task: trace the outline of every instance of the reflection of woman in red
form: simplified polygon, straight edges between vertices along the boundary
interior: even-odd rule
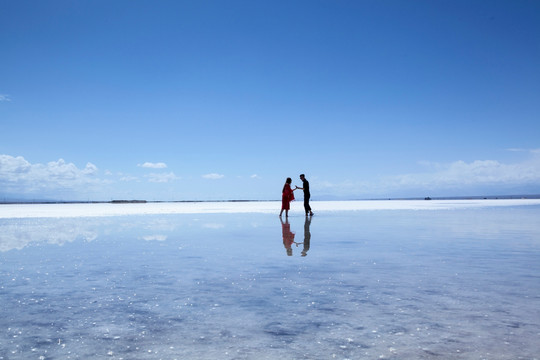
[[[287,218],[284,223],[281,219],[282,229],[283,243],[286,250],[288,256],[292,256],[293,252],[292,247],[293,242],[294,244],[295,235],[296,234],[291,231]]]
[[[285,209],[286,217],[288,217],[288,212],[290,208],[290,201],[291,201],[295,200],[293,191],[297,189],[291,189],[292,178],[288,177],[282,191],[282,205],[280,215],[281,217],[283,212]]]

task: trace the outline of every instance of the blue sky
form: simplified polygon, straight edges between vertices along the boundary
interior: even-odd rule
[[[139,199],[177,200],[279,199],[285,178],[289,176],[299,185],[298,175],[303,172],[311,183],[313,199],[519,194],[540,194],[540,1],[123,1],[0,1],[0,198],[83,200]]]

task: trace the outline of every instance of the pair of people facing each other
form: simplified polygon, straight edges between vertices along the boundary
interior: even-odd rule
[[[313,214],[312,210],[309,204],[310,196],[309,182],[306,179],[304,174],[300,174],[300,179],[303,183],[302,187],[295,186],[295,190],[291,188],[292,179],[288,177],[282,191],[282,205],[280,215],[281,217],[284,210],[287,218],[288,216],[288,212],[290,209],[290,202],[294,200],[294,191],[298,189],[303,190],[304,194],[304,208],[307,217],[308,215],[312,216]]]
[[[306,216],[304,226],[304,240],[301,244],[295,241],[295,233],[291,231],[290,225],[287,218],[284,223],[280,216],[280,220],[282,225],[282,232],[283,242],[286,252],[288,256],[293,256],[293,244],[296,244],[296,247],[303,244],[303,248],[301,254],[302,257],[305,257],[310,248],[310,243],[311,237],[310,226],[312,217]]]

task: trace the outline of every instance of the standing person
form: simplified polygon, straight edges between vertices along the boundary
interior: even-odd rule
[[[300,178],[303,183],[302,187],[301,188],[297,186],[296,185],[296,189],[300,189],[303,190],[304,194],[304,206],[306,214],[307,217],[308,215],[313,216],[313,213],[311,208],[309,204],[310,196],[309,183],[306,178],[304,174],[300,174]]]
[[[288,178],[287,178],[282,191],[282,204],[281,211],[279,216],[281,217],[284,210],[285,210],[286,216],[287,218],[288,216],[288,212],[290,208],[290,201],[291,201],[295,200],[293,191],[296,190],[291,188],[292,179],[290,177]]]

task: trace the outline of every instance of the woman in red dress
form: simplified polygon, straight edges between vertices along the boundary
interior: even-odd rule
[[[295,200],[293,191],[297,189],[291,189],[291,184],[292,180],[289,176],[287,179],[282,191],[282,204],[281,211],[279,216],[281,217],[284,210],[285,210],[286,216],[287,218],[288,216],[288,212],[290,208],[290,201],[291,201]]]

